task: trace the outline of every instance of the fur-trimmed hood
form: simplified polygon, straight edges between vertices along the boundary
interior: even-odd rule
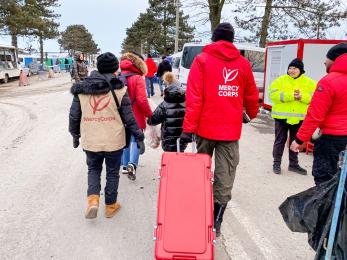
[[[139,57],[136,55],[132,53],[129,52],[122,55],[121,60],[120,66],[121,70],[125,71],[138,73],[143,76],[147,75],[147,71],[148,72],[146,63]]]
[[[74,83],[70,91],[73,95],[83,94],[90,95],[100,95],[108,93],[111,89],[110,85],[108,84],[106,80],[108,80],[111,84],[114,90],[115,89],[120,89],[124,87],[124,85],[121,80],[118,79],[115,75],[111,74],[102,74],[97,71],[93,71],[86,79],[80,82]]]

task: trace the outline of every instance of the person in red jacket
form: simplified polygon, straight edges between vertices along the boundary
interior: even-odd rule
[[[240,51],[233,45],[234,35],[234,30],[230,23],[220,23],[213,33],[212,43],[204,47],[202,53],[197,56],[193,62],[188,78],[186,94],[186,111],[181,138],[182,142],[190,142],[192,134],[197,135],[197,145],[198,153],[204,153],[212,156],[215,152],[215,174],[213,187],[214,199],[214,216],[216,233],[219,237],[225,208],[231,199],[231,192],[239,159],[239,146],[238,142],[240,138],[243,119],[243,110],[245,109],[250,119],[254,119],[257,115],[259,107],[258,102],[258,92],[249,61],[240,55]]]
[[[317,128],[320,128],[322,135],[315,143],[313,152],[314,158],[312,172],[316,185],[329,180],[337,173],[337,165],[340,152],[346,149],[347,141],[347,49],[347,43],[341,43],[332,47],[327,54],[327,58],[325,63],[328,74],[319,81],[311,103],[308,109],[307,115],[300,129],[296,136],[296,140],[292,143],[291,148],[293,151],[298,152],[301,144],[310,140]]]
[[[131,101],[132,105],[133,112],[137,123],[139,127],[142,131],[146,128],[146,118],[150,118],[152,115],[152,111],[146,97],[146,86],[144,77],[147,73],[147,67],[142,57],[138,54],[134,52],[128,52],[121,57],[121,61],[120,66],[122,74],[136,74],[127,77],[127,83],[129,97]],[[132,135],[131,140],[129,147],[123,150],[122,163],[123,168],[122,173],[128,174],[129,179],[134,180],[136,179],[136,171],[138,164],[140,155],[138,147],[134,137]]]
[[[146,81],[147,97],[149,98],[155,94],[154,91],[153,81],[154,75],[157,71],[157,67],[155,63],[152,58],[151,54],[148,54],[147,56],[146,63],[148,71],[146,77]]]

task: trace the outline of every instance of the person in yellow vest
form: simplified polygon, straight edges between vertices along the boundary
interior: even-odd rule
[[[316,87],[316,82],[310,78],[304,75],[305,71],[303,62],[298,58],[295,58],[288,66],[287,74],[279,77],[273,81],[269,89],[270,97],[273,104],[272,107],[272,116],[275,120],[275,139],[273,149],[273,156],[274,160],[273,165],[273,171],[276,175],[281,173],[281,165],[282,157],[289,133],[290,142],[294,141],[297,133],[305,117],[309,105]],[[299,166],[298,154],[289,149],[289,165],[288,170],[303,175],[307,175],[307,170]]]
[[[82,147],[86,154],[88,170],[88,207],[85,216],[87,218],[96,218],[98,210],[101,186],[100,179],[104,159],[106,166],[106,184],[104,193],[105,197],[105,217],[113,217],[119,209],[120,205],[117,201],[119,178],[119,171],[123,149],[126,145],[126,130],[132,135],[137,143],[140,155],[144,153],[145,149],[143,132],[139,129],[132,111],[131,104],[126,88],[120,79],[113,74],[119,69],[119,63],[114,54],[107,52],[97,57],[97,65],[98,71],[93,71],[90,76],[83,81],[75,83],[71,88],[71,92],[74,96],[69,115],[69,130],[73,138],[73,147],[78,148],[80,137]]]

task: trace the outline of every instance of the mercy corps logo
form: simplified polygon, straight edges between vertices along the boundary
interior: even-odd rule
[[[234,85],[228,84],[230,82],[236,79],[238,75],[238,69],[234,69],[234,70],[225,68],[224,66],[223,72],[224,84],[220,84],[218,88],[218,96],[227,97],[238,97],[239,93],[238,92],[240,87],[238,85]]]
[[[104,97],[99,98],[95,96],[90,96],[89,101],[89,103],[92,109],[94,116],[98,110],[99,112],[107,108],[111,101],[111,97],[107,96],[102,96]],[[112,121],[116,120],[114,116],[110,116],[106,117],[103,116],[99,117],[85,117],[83,118],[84,122],[105,122]]]
[[[96,96],[90,96],[89,101],[89,103],[93,111],[94,116],[95,115],[97,111],[101,111],[108,107],[111,101],[111,97],[107,96],[104,96],[98,99]],[[108,98],[108,99],[106,102],[105,100]]]
[[[229,82],[234,80],[238,75],[238,69],[233,70],[229,69],[228,70],[225,66],[223,70],[223,75],[225,82],[226,85]]]

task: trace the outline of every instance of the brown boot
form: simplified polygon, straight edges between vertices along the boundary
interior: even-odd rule
[[[110,205],[106,205],[105,208],[105,216],[106,218],[110,218],[114,216],[120,208],[121,207],[119,203],[117,202],[115,203]]]
[[[85,217],[88,219],[92,219],[97,217],[97,215],[99,204],[99,195],[92,195],[88,196],[88,206],[87,210],[85,214]]]

